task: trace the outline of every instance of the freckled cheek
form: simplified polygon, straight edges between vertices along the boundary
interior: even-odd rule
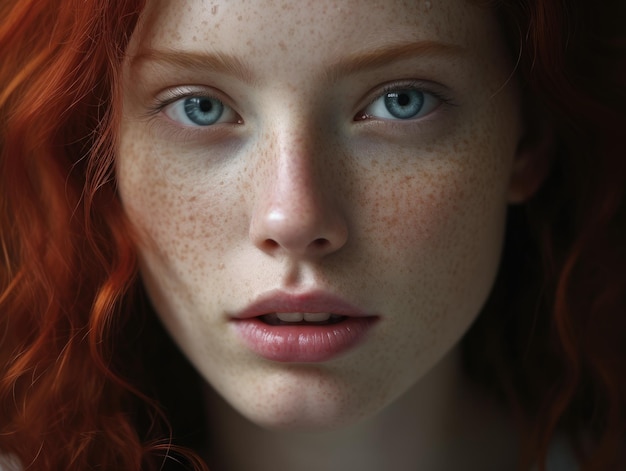
[[[185,266],[205,264],[227,248],[224,228],[229,228],[233,222],[233,202],[224,190],[222,181],[200,180],[197,174],[192,176],[166,162],[176,162],[175,157],[162,149],[136,144],[120,146],[120,163],[117,170],[121,197],[130,220],[138,230],[140,238],[140,252],[163,263],[182,270]]]
[[[451,178],[423,174],[416,177],[407,177],[400,181],[388,182],[379,186],[373,193],[372,201],[368,209],[370,213],[365,219],[370,227],[369,233],[377,245],[382,245],[391,250],[415,249],[421,246],[433,246],[438,244],[442,233],[447,232],[445,228],[449,223],[453,213],[457,211],[464,194],[463,190],[456,185],[450,185]],[[431,180],[435,180],[441,184],[433,184]]]
[[[369,242],[365,243],[365,247],[372,247],[386,258],[385,262],[394,272],[429,273],[420,283],[434,283],[438,275],[452,281],[468,275],[482,266],[489,270],[493,270],[499,256],[506,205],[498,185],[488,183],[494,179],[491,173],[461,166],[449,166],[430,171],[421,170],[412,176],[387,182],[378,186],[369,206],[369,214],[364,220],[370,222],[362,230]]]

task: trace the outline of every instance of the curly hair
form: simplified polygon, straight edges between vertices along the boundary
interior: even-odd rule
[[[516,410],[525,441],[520,469],[527,469],[536,461],[542,470],[544,459],[557,431],[568,434],[583,470],[621,469],[626,465],[624,444],[626,436],[626,376],[622,373],[626,360],[626,206],[626,152],[621,138],[626,127],[626,37],[619,19],[622,5],[605,3],[603,8],[585,1],[493,1],[512,49],[519,60],[517,69],[527,96],[538,99],[554,127],[557,143],[551,174],[539,192],[523,207],[511,208],[500,278],[486,309],[465,339],[468,367],[475,375],[504,394]]]
[[[68,0],[61,2],[22,0],[0,3],[0,327],[0,451],[16,456],[27,469],[108,469],[141,470],[161,469],[167,457],[200,471],[207,467],[191,450],[175,446],[169,419],[149,377],[159,365],[151,364],[136,345],[138,339],[153,334],[149,309],[143,305],[137,270],[134,237],[115,190],[114,165],[119,114],[120,72],[126,46],[143,9],[143,0]],[[468,369],[474,377],[501,393],[516,411],[523,434],[521,470],[537,462],[543,470],[548,449],[557,433],[570,435],[583,470],[617,469],[626,466],[624,454],[626,383],[626,244],[625,214],[626,160],[622,138],[626,125],[626,43],[616,5],[566,0],[494,0],[487,3],[498,13],[527,95],[535,97],[554,126],[558,147],[547,183],[527,204],[511,209],[502,271],[488,305],[464,341]]]
[[[136,388],[115,368],[125,347],[118,342],[123,326],[133,314],[129,291],[137,275],[132,231],[125,218],[111,177],[116,137],[119,74],[126,46],[142,7],[141,1],[73,1],[61,2],[20,1],[2,3],[0,34],[1,184],[0,238],[3,262],[0,271],[0,361],[3,373],[0,383],[0,450],[18,456],[28,469],[149,469],[158,467],[146,457],[162,449],[159,443],[148,444],[138,435],[134,400],[145,402],[158,415],[154,402]],[[126,356],[126,370],[137,366]]]

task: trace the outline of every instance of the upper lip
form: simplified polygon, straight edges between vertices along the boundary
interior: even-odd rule
[[[291,313],[295,312],[304,313],[327,313],[351,317],[364,317],[373,315],[335,295],[321,291],[313,291],[297,294],[280,291],[272,291],[262,295],[241,311],[235,313],[233,317],[237,319],[247,319],[273,313]]]

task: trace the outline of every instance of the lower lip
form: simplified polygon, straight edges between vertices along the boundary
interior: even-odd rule
[[[235,327],[238,334],[248,348],[259,356],[272,361],[301,363],[324,362],[335,358],[362,343],[368,332],[375,323],[376,317],[349,317],[338,323],[318,326],[312,325],[269,325],[256,318],[235,320]]]

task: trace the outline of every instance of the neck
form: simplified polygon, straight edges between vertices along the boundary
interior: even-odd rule
[[[400,398],[373,417],[341,430],[318,432],[300,432],[263,429],[242,417],[211,390],[206,391],[210,418],[211,445],[209,450],[210,462],[216,471],[320,471],[344,471],[348,469],[370,470],[393,469],[397,471],[421,469],[429,471],[515,469],[515,436],[506,413],[492,400],[467,382],[461,372],[458,352],[454,350]]]

